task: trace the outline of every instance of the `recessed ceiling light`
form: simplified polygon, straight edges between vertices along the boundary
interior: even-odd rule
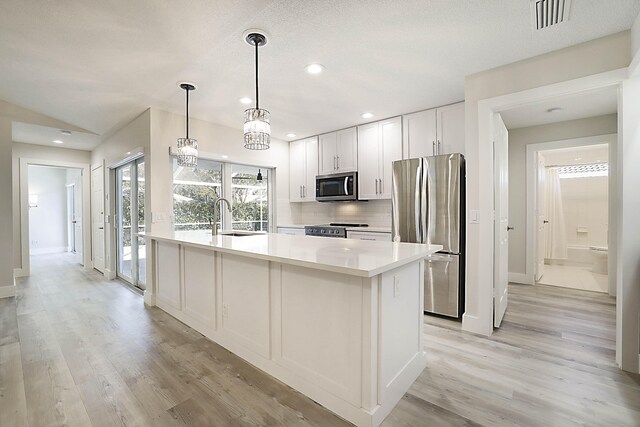
[[[63,141],[59,140],[53,140],[53,143],[58,144],[63,144]]]
[[[559,107],[552,107],[554,108],[550,108],[546,110],[549,113],[556,113],[561,111],[563,109]]]
[[[322,73],[324,69],[324,66],[320,64],[314,63],[313,63],[306,66],[305,69],[308,74],[310,74],[314,75]]]
[[[296,137],[296,134],[294,133],[288,133],[286,136],[290,138],[292,138]]]
[[[226,155],[223,155],[221,157],[224,159],[226,159],[230,156]]]
[[[360,116],[364,119],[368,119],[373,117],[373,113],[367,112],[365,113],[364,113]]]
[[[60,130],[61,134],[66,135],[67,135],[67,136],[72,134],[72,132],[68,130]]]
[[[125,155],[129,155],[132,153],[129,151],[125,153],[127,154]]]
[[[252,103],[253,101],[252,99],[247,97],[243,97],[242,99],[241,97],[239,101],[243,104],[247,105]]]

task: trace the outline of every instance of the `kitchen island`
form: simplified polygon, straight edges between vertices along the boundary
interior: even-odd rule
[[[252,364],[306,395],[357,426],[378,426],[425,368],[426,359],[422,344],[424,257],[439,250],[440,246],[275,234],[237,236],[223,235],[213,236],[205,232],[140,233],[147,240],[149,268],[145,304],[155,305]]]

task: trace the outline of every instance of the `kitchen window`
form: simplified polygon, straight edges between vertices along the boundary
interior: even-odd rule
[[[221,196],[230,201],[232,209],[230,215],[224,204],[220,218],[216,218],[219,229],[226,229],[260,231],[269,231],[272,223],[271,180],[273,170],[261,167],[218,162],[199,158],[197,167],[179,167],[175,158],[173,164],[173,197],[174,231],[211,231],[213,216],[213,202]],[[262,179],[257,179],[259,171]]]

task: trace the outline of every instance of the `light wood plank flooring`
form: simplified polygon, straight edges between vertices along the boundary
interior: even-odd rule
[[[75,266],[69,256],[49,255],[32,258],[32,277],[18,280],[18,298],[0,299],[0,426],[116,425],[157,426],[340,426],[350,425],[314,402],[258,370],[156,308],[144,307],[141,297],[116,281],[106,281],[98,272],[85,272]],[[510,285],[509,306],[502,328],[489,339],[461,332],[459,322],[425,316],[428,367],[385,421],[384,426],[449,426],[500,425],[565,426],[577,425],[640,426],[640,378],[617,370],[614,361],[615,309],[613,300],[602,294],[541,286],[533,287]]]

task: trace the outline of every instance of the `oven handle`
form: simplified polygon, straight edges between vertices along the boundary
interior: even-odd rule
[[[347,176],[346,178],[345,176],[344,187],[344,191],[346,196],[349,196],[348,189],[348,184],[349,176]]]

